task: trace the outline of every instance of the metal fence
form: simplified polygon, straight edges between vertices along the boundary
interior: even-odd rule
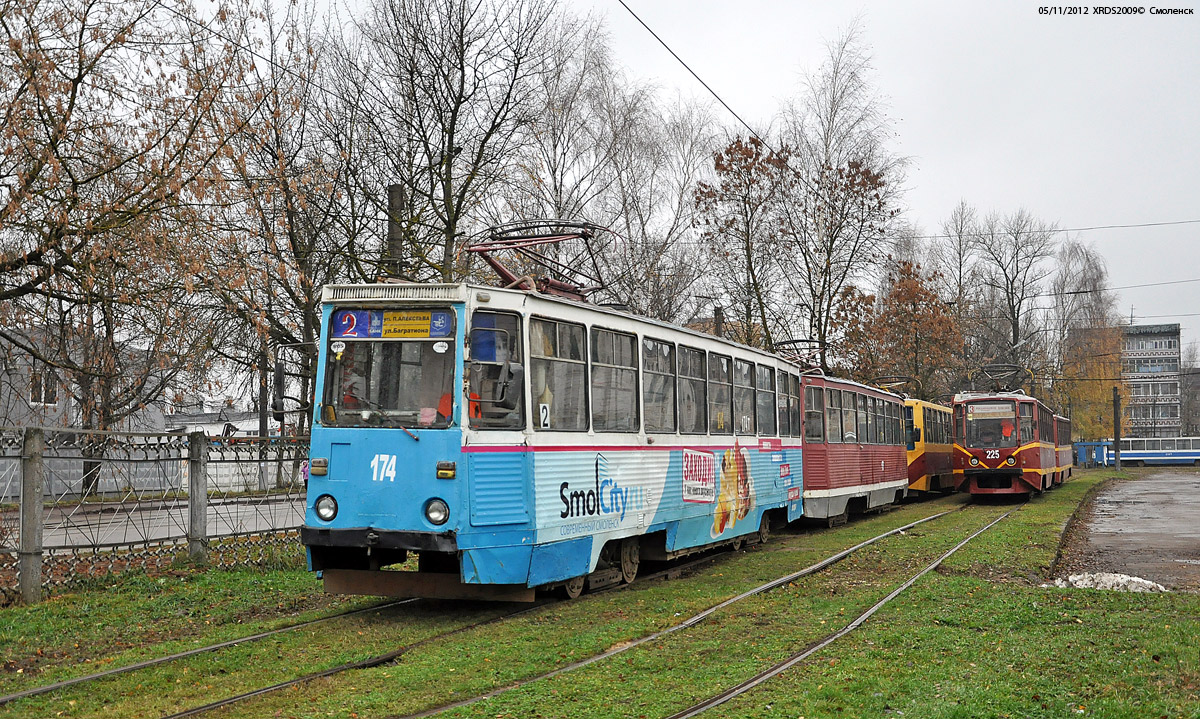
[[[34,428],[0,429],[0,600],[10,601],[17,596],[35,602],[46,588],[134,568],[161,568],[185,556],[221,566],[260,563],[278,555],[280,549],[296,545],[297,530],[304,520],[308,437],[214,438],[201,433],[181,434],[126,433]],[[202,482],[203,492],[191,492],[193,477]]]

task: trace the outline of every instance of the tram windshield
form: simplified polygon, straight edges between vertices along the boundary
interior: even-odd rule
[[[1010,401],[974,402],[966,405],[966,446],[974,448],[1002,448],[1018,446],[1017,417],[1015,403]]]
[[[435,310],[393,311],[339,310],[334,313],[327,364],[325,403],[332,411],[323,411],[322,423],[343,426],[378,426],[440,428],[449,427],[453,415],[455,362],[454,319],[452,312]]]

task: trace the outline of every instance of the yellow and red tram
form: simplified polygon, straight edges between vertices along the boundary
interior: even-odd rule
[[[905,402],[905,414],[907,458],[909,490],[919,492],[953,492],[956,486],[953,465],[952,411],[949,407],[909,397]]]
[[[1070,419],[1056,415],[1042,402],[1021,392],[967,392],[956,395],[953,409],[955,486],[974,495],[1025,494],[1040,492],[1062,483],[1071,474]]]

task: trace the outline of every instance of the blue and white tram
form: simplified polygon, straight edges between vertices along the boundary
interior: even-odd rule
[[[780,357],[693,331],[601,307],[534,293],[470,285],[377,284],[328,286],[323,291],[323,331],[319,356],[306,519],[301,535],[313,570],[322,571],[327,590],[341,593],[532,600],[535,589],[559,587],[570,597],[585,589],[633,579],[641,559],[664,559],[751,537],[765,539],[772,521],[789,522],[801,516],[800,368]],[[418,566],[385,571],[416,553]]]
[[[1200,437],[1121,439],[1121,454],[1122,464],[1128,466],[1165,465],[1185,465],[1200,466]],[[1115,466],[1115,454],[1111,441],[1106,444],[1106,466]]]

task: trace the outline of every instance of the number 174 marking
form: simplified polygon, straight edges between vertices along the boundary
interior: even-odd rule
[[[397,458],[396,455],[382,454],[376,454],[371,462],[372,474],[372,481],[382,482],[385,478],[389,481],[394,482],[395,478]]]

